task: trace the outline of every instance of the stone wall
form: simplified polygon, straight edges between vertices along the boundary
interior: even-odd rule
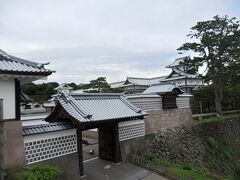
[[[142,152],[145,151],[154,135],[167,129],[173,127],[191,127],[193,123],[192,115],[191,110],[190,108],[184,108],[180,109],[158,110],[154,110],[148,111],[147,119],[146,117],[145,122],[145,136],[143,137],[135,138],[120,142],[121,156],[122,161],[127,161],[129,158],[131,154],[137,154],[141,155]]]
[[[78,153],[74,153],[66,155],[51,159],[43,161],[38,163],[35,163],[32,165],[40,164],[46,164],[54,166],[59,168],[62,172],[60,178],[60,179],[64,180],[69,179],[80,179],[79,166],[79,162]],[[27,166],[33,166],[31,165],[29,165]]]
[[[98,130],[97,129],[95,130],[87,130],[82,132],[82,136],[88,138],[98,139]]]
[[[130,159],[131,154],[140,154],[145,150],[147,146],[145,145],[147,144],[146,137],[139,137],[137,138],[131,139],[120,142],[121,159],[123,163],[124,162]]]
[[[156,110],[148,111],[149,114],[145,120],[145,134],[147,135],[151,134],[155,134],[165,129],[177,126],[179,127],[183,127],[188,126],[186,127],[192,126],[193,122],[191,110],[190,108],[183,108],[179,109],[175,108],[177,109],[160,110]]]
[[[157,134],[149,144],[148,150],[157,156],[161,159],[169,161],[174,163],[178,163],[189,164],[195,167],[203,168],[218,174],[224,173],[225,174],[230,174],[234,172],[234,167],[239,159],[240,161],[240,150],[239,146],[240,142],[240,117],[230,120],[222,121],[218,121],[209,123],[197,124],[191,127],[175,127],[169,128]]]

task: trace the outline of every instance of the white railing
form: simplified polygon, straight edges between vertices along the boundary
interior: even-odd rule
[[[217,113],[215,112],[211,112],[213,113],[208,113],[198,114],[194,114],[191,116],[196,117],[201,117],[210,116],[217,115]],[[240,112],[240,110],[227,110],[229,111],[224,111],[221,113],[226,114],[236,113]]]

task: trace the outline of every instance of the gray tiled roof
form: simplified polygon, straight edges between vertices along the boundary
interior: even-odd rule
[[[128,83],[134,84],[135,85],[139,85],[148,86],[159,83],[162,79],[166,78],[166,76],[159,76],[161,77],[147,78],[143,78],[131,77],[127,77],[126,81],[123,83],[124,85]]]
[[[173,84],[158,84],[160,85],[155,85],[150,87],[143,92],[143,94],[161,94],[171,92],[175,89],[177,88],[177,90],[178,88],[180,93],[182,91]]]
[[[184,72],[177,68],[173,68],[173,72],[174,71],[179,74],[183,76],[185,76],[189,78],[196,78],[197,76],[197,74],[189,74],[185,72]]]
[[[169,65],[165,67],[167,68],[171,68],[177,66],[178,66],[182,63],[184,63],[185,59],[191,58],[188,56],[184,56],[186,57],[181,57],[174,60],[174,62],[173,62]]]
[[[43,75],[49,75],[54,71],[49,70],[44,68],[44,64],[41,64],[26,60],[12,56],[8,54],[0,49],[0,73],[4,73],[9,74],[7,73],[19,74],[24,73],[24,74]]]
[[[140,118],[146,115],[146,113],[142,111],[133,105],[128,101],[120,94],[89,94],[85,93],[83,94],[73,94],[68,96],[64,95],[58,98],[58,101],[68,114],[73,118],[79,122],[86,122],[99,121],[108,120],[132,118]],[[51,117],[51,113],[47,120]]]
[[[76,128],[75,127],[73,124],[65,122],[58,122],[56,123],[52,123],[40,125],[28,126],[23,126],[23,136],[37,134],[51,132],[63,130]]]

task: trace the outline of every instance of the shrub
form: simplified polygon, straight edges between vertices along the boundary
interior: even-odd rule
[[[38,165],[31,166],[21,169],[14,169],[7,172],[7,180],[57,180],[60,174],[60,170],[58,168],[47,165],[42,164],[38,164]]]
[[[185,170],[192,170],[191,166],[187,164],[186,164],[181,167]]]
[[[240,161],[237,161],[236,166],[235,164],[235,169],[237,177],[240,177]]]
[[[154,154],[149,151],[146,151],[144,154],[144,159],[148,160],[149,161],[154,161],[155,157],[156,158]]]
[[[207,142],[209,147],[215,147],[215,145],[216,143],[214,138],[212,137],[208,137]]]

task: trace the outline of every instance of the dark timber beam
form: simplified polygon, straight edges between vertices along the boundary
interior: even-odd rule
[[[118,123],[115,123],[114,127],[114,131],[113,135],[114,139],[113,143],[114,141],[113,146],[114,146],[113,149],[114,153],[113,154],[113,160],[116,164],[117,163],[121,162],[120,149],[119,134],[118,127]]]
[[[76,131],[77,135],[77,146],[78,152],[79,164],[79,168],[80,176],[84,176],[84,172],[83,161],[83,156],[82,141],[82,130],[79,128],[77,128],[77,133]]]
[[[15,78],[15,115],[16,113],[15,117],[16,115],[16,120],[20,120],[20,82],[19,80]]]

